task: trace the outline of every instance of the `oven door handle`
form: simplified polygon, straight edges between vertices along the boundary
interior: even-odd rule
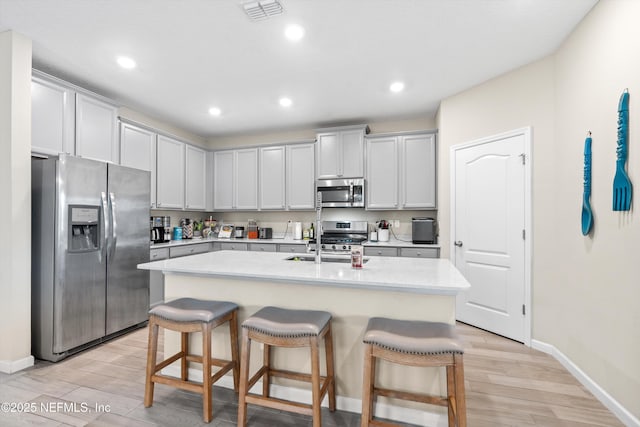
[[[353,182],[350,182],[349,189],[349,201],[352,205],[354,202],[354,187]]]

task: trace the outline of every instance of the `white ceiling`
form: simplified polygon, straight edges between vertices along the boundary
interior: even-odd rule
[[[421,116],[433,117],[441,99],[552,53],[595,4],[598,0],[281,0],[286,13],[263,21],[252,22],[244,13],[240,0],[0,0],[0,31],[11,29],[32,38],[34,67],[111,98],[156,119],[163,120],[204,137]],[[282,35],[288,23],[301,24],[307,32],[302,40],[293,44]],[[128,72],[114,63],[117,55],[132,56],[139,66]],[[407,88],[400,94],[389,93],[389,84],[397,79],[405,82]],[[293,106],[284,110],[277,101],[285,94],[293,100]],[[209,116],[208,108],[215,105],[223,111],[220,117]]]

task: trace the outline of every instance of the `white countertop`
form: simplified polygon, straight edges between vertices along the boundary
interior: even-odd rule
[[[180,246],[184,245],[201,244],[213,242],[251,243],[282,244],[298,244],[303,245],[307,244],[308,240],[297,240],[290,237],[284,238],[261,239],[235,238],[206,238],[194,239],[172,240],[166,243],[152,243],[149,248],[154,249]],[[412,244],[410,237],[400,236],[399,239],[392,238],[387,242],[373,242],[369,241],[365,242],[363,246],[368,247],[398,247],[421,248],[439,248],[440,244]]]
[[[140,264],[137,268],[149,270],[161,271],[167,274],[179,274],[293,282],[303,285],[316,285],[383,290],[426,294],[453,295],[470,287],[469,283],[448,259],[436,259],[385,257],[367,257],[369,261],[360,269],[352,269],[350,263],[325,262],[316,265],[313,261],[287,261],[293,254],[237,251],[218,251]]]

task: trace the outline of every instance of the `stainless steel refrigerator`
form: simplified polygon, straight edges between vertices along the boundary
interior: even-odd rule
[[[146,171],[65,155],[44,159],[32,158],[32,352],[36,358],[57,361],[121,331],[145,323],[149,308],[149,272],[136,269],[137,264],[149,261],[150,174]]]

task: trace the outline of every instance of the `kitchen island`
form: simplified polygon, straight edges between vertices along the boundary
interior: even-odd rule
[[[340,257],[316,265],[313,261],[291,260],[292,254],[220,251],[141,264],[138,268],[163,272],[165,276],[165,298],[169,300],[182,297],[235,301],[240,307],[239,318],[240,322],[264,306],[271,305],[288,308],[324,310],[332,312],[338,408],[355,412],[360,412],[363,355],[362,336],[369,318],[375,316],[445,322],[453,324],[455,320],[455,297],[458,292],[466,290],[470,285],[449,260],[387,257],[370,257],[362,269],[353,269],[349,262],[338,262]],[[401,389],[437,393],[446,390],[444,373],[431,369],[420,369],[385,364],[378,377],[380,383]],[[430,412],[405,408],[401,410],[380,400],[376,414],[425,425],[434,425],[446,412],[440,408],[429,408]],[[310,371],[308,349],[276,349],[274,356],[274,365],[294,370]],[[299,383],[282,382],[274,385],[273,395],[302,400],[310,399],[310,391],[297,389]],[[229,357],[227,328],[221,327],[214,332],[214,354],[218,357]],[[179,347],[178,335],[167,332],[165,336],[165,354],[173,354]],[[252,354],[252,373],[259,367],[260,352],[256,349]],[[192,343],[194,352],[200,346],[196,338]],[[170,367],[168,372],[177,374],[177,368]],[[403,406],[415,406],[405,402],[397,402]],[[195,380],[201,371],[193,371]]]

